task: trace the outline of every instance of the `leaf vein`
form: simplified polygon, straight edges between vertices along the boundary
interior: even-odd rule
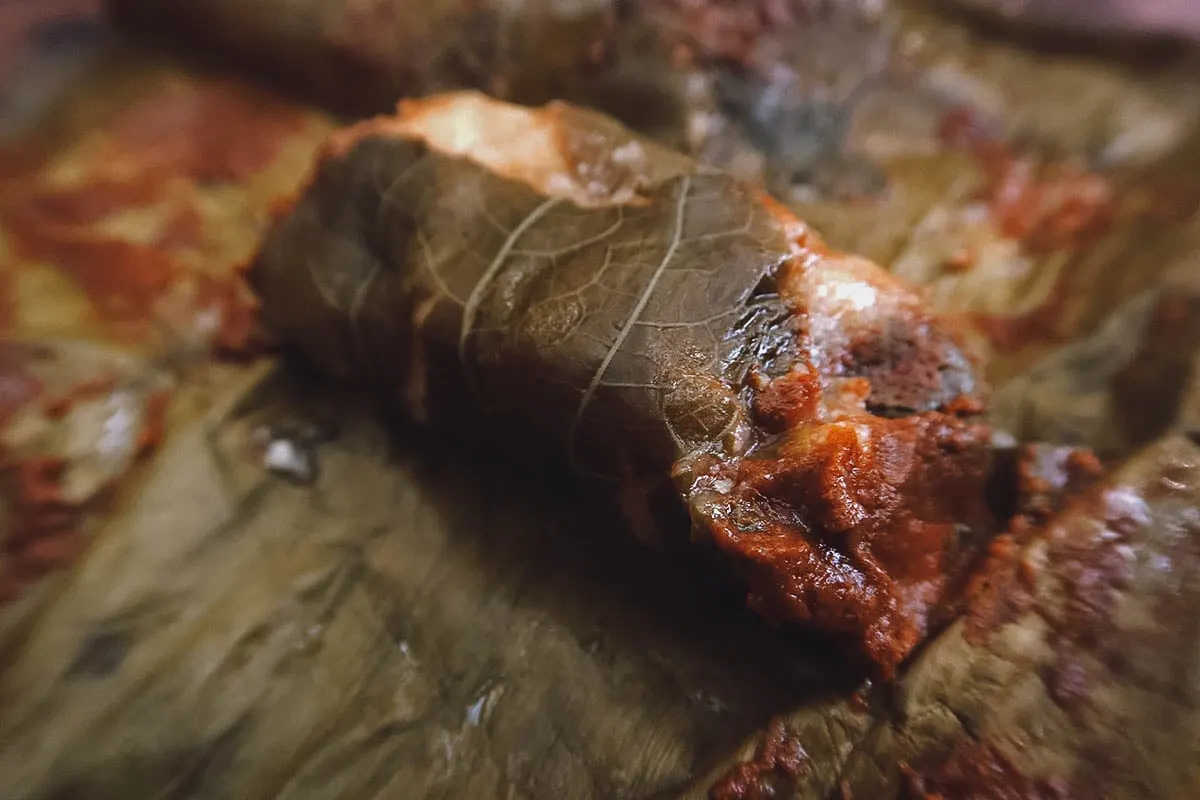
[[[609,367],[641,316],[653,295],[657,285],[666,271],[682,241],[685,213],[691,182],[690,176],[685,176],[682,181],[675,211],[674,229],[667,250],[649,278],[646,286],[627,319],[593,375],[572,419],[568,437],[568,459],[575,465],[575,441],[582,418],[597,389],[601,384]]]

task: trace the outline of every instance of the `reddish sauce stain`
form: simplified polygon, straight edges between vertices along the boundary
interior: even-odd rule
[[[152,394],[147,398],[145,410],[145,421],[137,439],[137,449],[139,455],[144,456],[159,446],[163,440],[165,428],[166,414],[171,398],[170,392],[164,391],[159,391]]]
[[[904,786],[901,796],[904,800],[1066,800],[1068,793],[1065,782],[1059,779],[1035,779],[1024,774],[1009,758],[992,746],[973,741],[962,740],[945,761],[934,769],[918,772],[903,765]]]
[[[218,326],[211,343],[217,352],[229,356],[249,355],[260,351],[263,345],[258,313],[260,303],[239,275],[234,278],[221,281],[201,277],[198,283],[198,292],[195,304],[198,309],[211,311],[219,317]]]
[[[984,168],[988,180],[980,196],[988,203],[997,226],[1004,235],[1020,241],[1033,252],[1079,248],[1112,225],[1116,212],[1113,189],[1106,177],[1069,164],[1046,166],[1016,152],[1012,146],[989,133],[973,110],[961,107],[947,114],[940,123],[939,136],[946,145],[972,152]]]
[[[1104,477],[1104,467],[1092,451],[1080,448],[1046,445],[1026,445],[1021,448],[1017,472],[1019,512],[1030,517],[1032,522],[1043,522],[1062,509],[1073,498],[1079,497]]]
[[[236,83],[212,82],[197,86],[179,83],[170,84],[126,110],[110,126],[106,153],[119,163],[132,165],[137,172],[184,176],[199,182],[237,182],[250,178],[270,164],[284,142],[303,128],[307,117],[301,108],[282,102],[272,95]]]
[[[0,572],[0,594],[15,597],[24,586],[51,569],[61,566],[77,552],[71,540],[75,538],[80,516],[79,510],[63,497],[60,483],[66,463],[58,456],[31,459],[5,465],[0,471],[0,485],[6,497],[10,511],[9,528],[2,547],[6,557]]]
[[[1033,604],[1033,584],[1018,566],[1020,550],[1015,540],[1022,533],[1001,535],[990,543],[984,564],[971,578],[966,591],[969,612],[964,619],[964,637],[969,643],[979,646],[986,644],[994,631],[1016,620],[1029,611]]]
[[[1072,255],[1048,298],[1039,306],[1025,313],[1011,316],[982,314],[976,316],[977,325],[999,348],[1014,349],[1041,341],[1060,339],[1066,304],[1074,289],[1075,275],[1088,246],[1115,224],[1117,213],[1112,187],[1102,176],[1072,168],[1062,168],[1049,175],[1037,176],[1035,164],[1023,158],[1005,157],[993,162],[992,181],[987,197],[996,224],[1004,235],[1017,240],[1031,253],[1070,251]]]
[[[0,212],[14,237],[18,254],[22,259],[51,261],[86,292],[103,316],[118,322],[146,321],[156,301],[177,277],[179,268],[169,253],[157,248],[93,232],[89,227],[73,225],[38,215],[37,209],[28,209],[16,204]]]
[[[968,612],[964,620],[964,636],[970,643],[978,645],[986,644],[992,632],[1035,609],[1035,578],[1027,561],[1023,558],[1025,545],[1058,513],[1070,505],[1087,502],[1104,477],[1104,467],[1090,450],[1035,444],[1023,447],[1017,467],[1017,513],[1010,522],[1007,533],[993,540],[983,566],[972,576],[967,588]]]
[[[1129,538],[1145,523],[1131,516],[1123,499],[1128,490],[1098,485],[1098,465],[1089,453],[1062,460],[1069,478],[1027,483],[1036,495],[1051,487],[1067,500],[1039,504],[1013,521],[1014,534],[1006,537],[1006,552],[995,552],[987,568],[977,576],[964,631],[969,642],[983,645],[997,628],[1027,613],[1039,613],[1053,632],[1049,638],[1055,648],[1055,657],[1042,675],[1049,695],[1079,725],[1090,703],[1092,674],[1089,654],[1103,658],[1113,634],[1113,615],[1121,595],[1133,579],[1133,567],[1127,553]],[[1045,566],[1039,573],[1036,593],[1030,571],[1021,559],[1021,549],[1012,543],[1047,517],[1069,503],[1070,512],[1052,520],[1043,535],[1047,545]],[[1047,590],[1057,598],[1048,604],[1038,598]]]
[[[986,412],[986,405],[980,397],[969,395],[959,395],[951,400],[947,405],[945,409],[946,413],[957,416],[971,416],[980,415]]]
[[[304,126],[306,114],[263,93],[232,83],[213,82],[197,86],[171,82],[126,110],[103,129],[100,153],[92,159],[93,172],[77,188],[48,190],[39,186],[36,176],[12,167],[23,176],[0,196],[0,219],[10,231],[20,258],[50,262],[79,285],[117,332],[135,335],[150,321],[158,302],[186,273],[175,254],[204,246],[203,221],[194,205],[175,209],[155,242],[146,245],[109,235],[93,227],[118,211],[150,208],[167,200],[173,185],[180,181],[198,184],[244,181],[268,166],[285,140]],[[225,348],[247,339],[247,315],[253,310],[234,288],[205,288],[205,301],[219,297],[228,308],[217,336]]]
[[[1038,166],[1026,158],[1008,157],[991,163],[991,184],[987,196],[994,220],[1003,234],[1020,241],[1032,252],[1045,252],[1082,247],[1092,238],[1110,226],[1114,216],[1113,189],[1105,177],[1075,167],[1065,166],[1039,174]]]
[[[0,546],[4,558],[0,562],[0,605],[13,600],[46,573],[69,566],[79,558],[86,545],[80,529],[85,511],[96,504],[112,486],[103,487],[97,495],[81,504],[72,503],[63,493],[62,480],[69,463],[62,456],[40,456],[26,459],[6,459],[0,463],[0,491],[9,510],[8,528]],[[165,413],[171,396],[166,392],[156,392],[147,399],[145,423],[137,438],[138,456],[144,456],[161,442]],[[51,419],[63,417],[78,402],[105,394],[112,389],[113,381],[108,378],[99,378],[79,385],[65,396],[48,401],[44,410]]]
[[[807,624],[842,637],[884,677],[889,677],[928,633],[959,606],[968,570],[979,560],[978,543],[1002,526],[984,500],[992,458],[991,430],[973,419],[981,405],[979,398],[955,397],[947,411],[909,412],[914,408],[927,408],[942,386],[944,370],[961,368],[947,362],[952,336],[915,309],[856,322],[842,359],[828,358],[771,381],[751,380],[756,423],[771,436],[769,444],[744,457],[717,459],[698,467],[688,498],[712,544],[726,556],[747,587],[747,605],[774,622]],[[767,204],[792,239],[797,257],[781,276],[781,292],[803,315],[808,304],[805,249],[818,254],[828,251],[784,210]],[[873,404],[906,410],[902,416],[870,412]]]
[[[958,545],[958,524],[985,531],[993,523],[983,501],[989,455],[990,429],[942,414],[929,413],[894,419],[861,415],[848,424],[811,423],[788,432],[774,457],[735,460],[724,466],[733,488],[721,498],[723,513],[715,514],[708,530],[716,546],[730,556],[749,586],[749,604],[768,618],[782,622],[804,622],[848,636],[887,677],[928,632],[932,614],[955,601],[950,590],[973,557]]]
[[[1051,297],[1041,305],[1027,312],[1011,316],[981,313],[971,315],[976,326],[997,347],[1004,350],[1014,350],[1037,343],[1061,341],[1063,337],[1061,333],[1062,314],[1069,296],[1068,281],[1061,280],[1053,290]]]
[[[43,405],[43,411],[46,416],[52,419],[61,419],[79,402],[101,397],[111,391],[115,385],[115,380],[110,376],[101,376],[78,385],[65,395],[46,399]]]
[[[1010,144],[990,134],[972,109],[962,107],[947,114],[939,124],[939,138],[948,146],[971,151],[984,169],[987,181],[979,196],[988,205],[995,227],[1006,237],[1019,241],[1027,252],[1034,254],[1068,251],[1074,255],[1047,299],[1037,307],[1020,315],[973,314],[975,324],[998,348],[1015,349],[1038,342],[1060,339],[1064,308],[1071,291],[1080,255],[1103,234],[1112,229],[1124,213],[1118,205],[1112,185],[1106,177],[1069,164],[1043,165],[1019,153]],[[954,271],[968,270],[975,261],[974,254],[966,250],[953,254],[945,266]]]
[[[1119,530],[1120,524],[1109,519],[1104,536],[1088,537],[1082,540],[1067,529],[1052,531],[1050,555],[1065,600],[1063,606],[1050,622],[1058,632],[1060,645],[1075,644],[1082,652],[1090,651],[1112,631],[1111,617],[1121,591],[1127,587],[1132,577],[1132,567],[1120,545],[1127,539]],[[1064,648],[1061,653],[1069,655],[1069,651]]]
[[[976,252],[970,248],[964,247],[955,251],[948,257],[944,263],[944,268],[951,272],[960,273],[968,272],[974,266],[978,259]]]
[[[804,772],[807,755],[798,739],[789,733],[780,719],[773,719],[765,731],[752,760],[738,764],[714,784],[710,791],[710,800],[767,800],[785,795],[785,790]]]
[[[789,429],[812,416],[820,399],[820,382],[816,371],[807,365],[800,365],[787,374],[766,384],[762,390],[756,393],[753,403],[755,416],[768,431],[777,432]]]
[[[168,220],[155,242],[155,247],[168,251],[179,251],[196,250],[203,246],[204,229],[202,215],[193,207],[188,206],[177,209]]]
[[[162,198],[167,188],[164,182],[145,176],[117,179],[98,175],[85,185],[75,189],[35,190],[20,194],[19,204],[23,213],[30,218],[47,221],[64,226],[84,226],[98,223],[118,209],[151,206]]]

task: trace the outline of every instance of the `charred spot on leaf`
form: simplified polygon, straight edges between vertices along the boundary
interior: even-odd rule
[[[798,737],[791,733],[780,719],[773,719],[767,727],[752,759],[735,766],[714,784],[708,796],[714,800],[765,800],[786,795],[788,791],[808,769],[808,755]]]
[[[253,716],[247,713],[205,745],[186,753],[179,759],[181,768],[178,774],[178,781],[169,797],[181,799],[202,796],[207,793],[205,787],[212,781],[218,781],[234,761],[252,725]]]
[[[868,402],[865,409],[872,415],[890,419],[897,419],[910,416],[918,412],[913,406],[896,405],[889,405],[885,404]]]
[[[993,447],[989,477],[985,489],[985,501],[996,518],[1003,520],[1010,519],[1018,511],[1019,487],[1018,473],[1022,461],[1018,447]]]
[[[756,289],[742,314],[725,334],[726,340],[738,343],[727,359],[725,375],[731,386],[744,386],[755,371],[766,377],[776,377],[786,374],[796,361],[801,350],[798,339],[796,314],[778,294],[774,276],[765,276]]]
[[[750,300],[768,300],[777,298],[780,293],[780,287],[777,269],[771,269],[764,272],[764,273],[750,294]]]
[[[133,637],[130,631],[124,628],[104,624],[86,636],[80,646],[66,673],[67,678],[98,678],[108,676],[119,670],[134,643]]]

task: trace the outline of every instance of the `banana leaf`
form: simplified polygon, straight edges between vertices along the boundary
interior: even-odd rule
[[[257,354],[237,273],[270,221],[277,197],[294,195],[335,119],[246,80],[148,53],[86,24],[58,30],[11,78],[4,99],[0,242],[5,430],[31,417],[46,423],[12,445],[108,466],[70,520],[76,548],[36,572],[23,564],[19,598],[0,608],[0,784],[11,797],[780,797],[1031,796],[1191,797],[1197,793],[1196,640],[1196,400],[1195,213],[1188,167],[1195,111],[1186,52],[1147,65],[1100,53],[1031,47],[919,9],[903,9],[901,30],[925,34],[892,38],[891,57],[916,64],[899,88],[873,89],[835,149],[852,173],[885,178],[866,194],[806,175],[777,190],[836,246],[862,253],[929,287],[933,304],[977,328],[997,391],[994,418],[1017,436],[1096,445],[1119,469],[1077,503],[997,543],[968,613],[918,651],[894,683],[868,684],[819,637],[770,629],[676,563],[612,533],[619,528],[552,467],[385,424],[366,401]],[[1022,170],[1117,200],[1080,246],[1053,191],[1040,191],[1044,220],[998,234],[993,158],[1017,184]],[[158,433],[111,464],[62,443],[113,418],[112,398],[168,394]],[[888,136],[926,94],[914,84],[943,91],[898,147]],[[949,115],[943,94],[961,91],[993,115]],[[964,228],[979,240],[976,257],[958,257]]]

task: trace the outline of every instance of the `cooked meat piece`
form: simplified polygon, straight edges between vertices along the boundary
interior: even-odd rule
[[[705,781],[724,787],[763,760],[754,753],[808,753],[802,770],[757,769],[752,774],[783,796],[798,798],[988,798],[1186,798],[1195,796],[1200,746],[1200,694],[1194,676],[1200,645],[1195,613],[1200,602],[1200,520],[1200,447],[1181,437],[1164,440],[1147,449],[1110,478],[1078,498],[1021,546],[1006,536],[997,540],[990,566],[977,581],[967,614],[928,645],[893,686],[878,686],[866,699],[836,700],[795,713],[768,730],[769,741],[746,743],[742,766],[728,765]]]

